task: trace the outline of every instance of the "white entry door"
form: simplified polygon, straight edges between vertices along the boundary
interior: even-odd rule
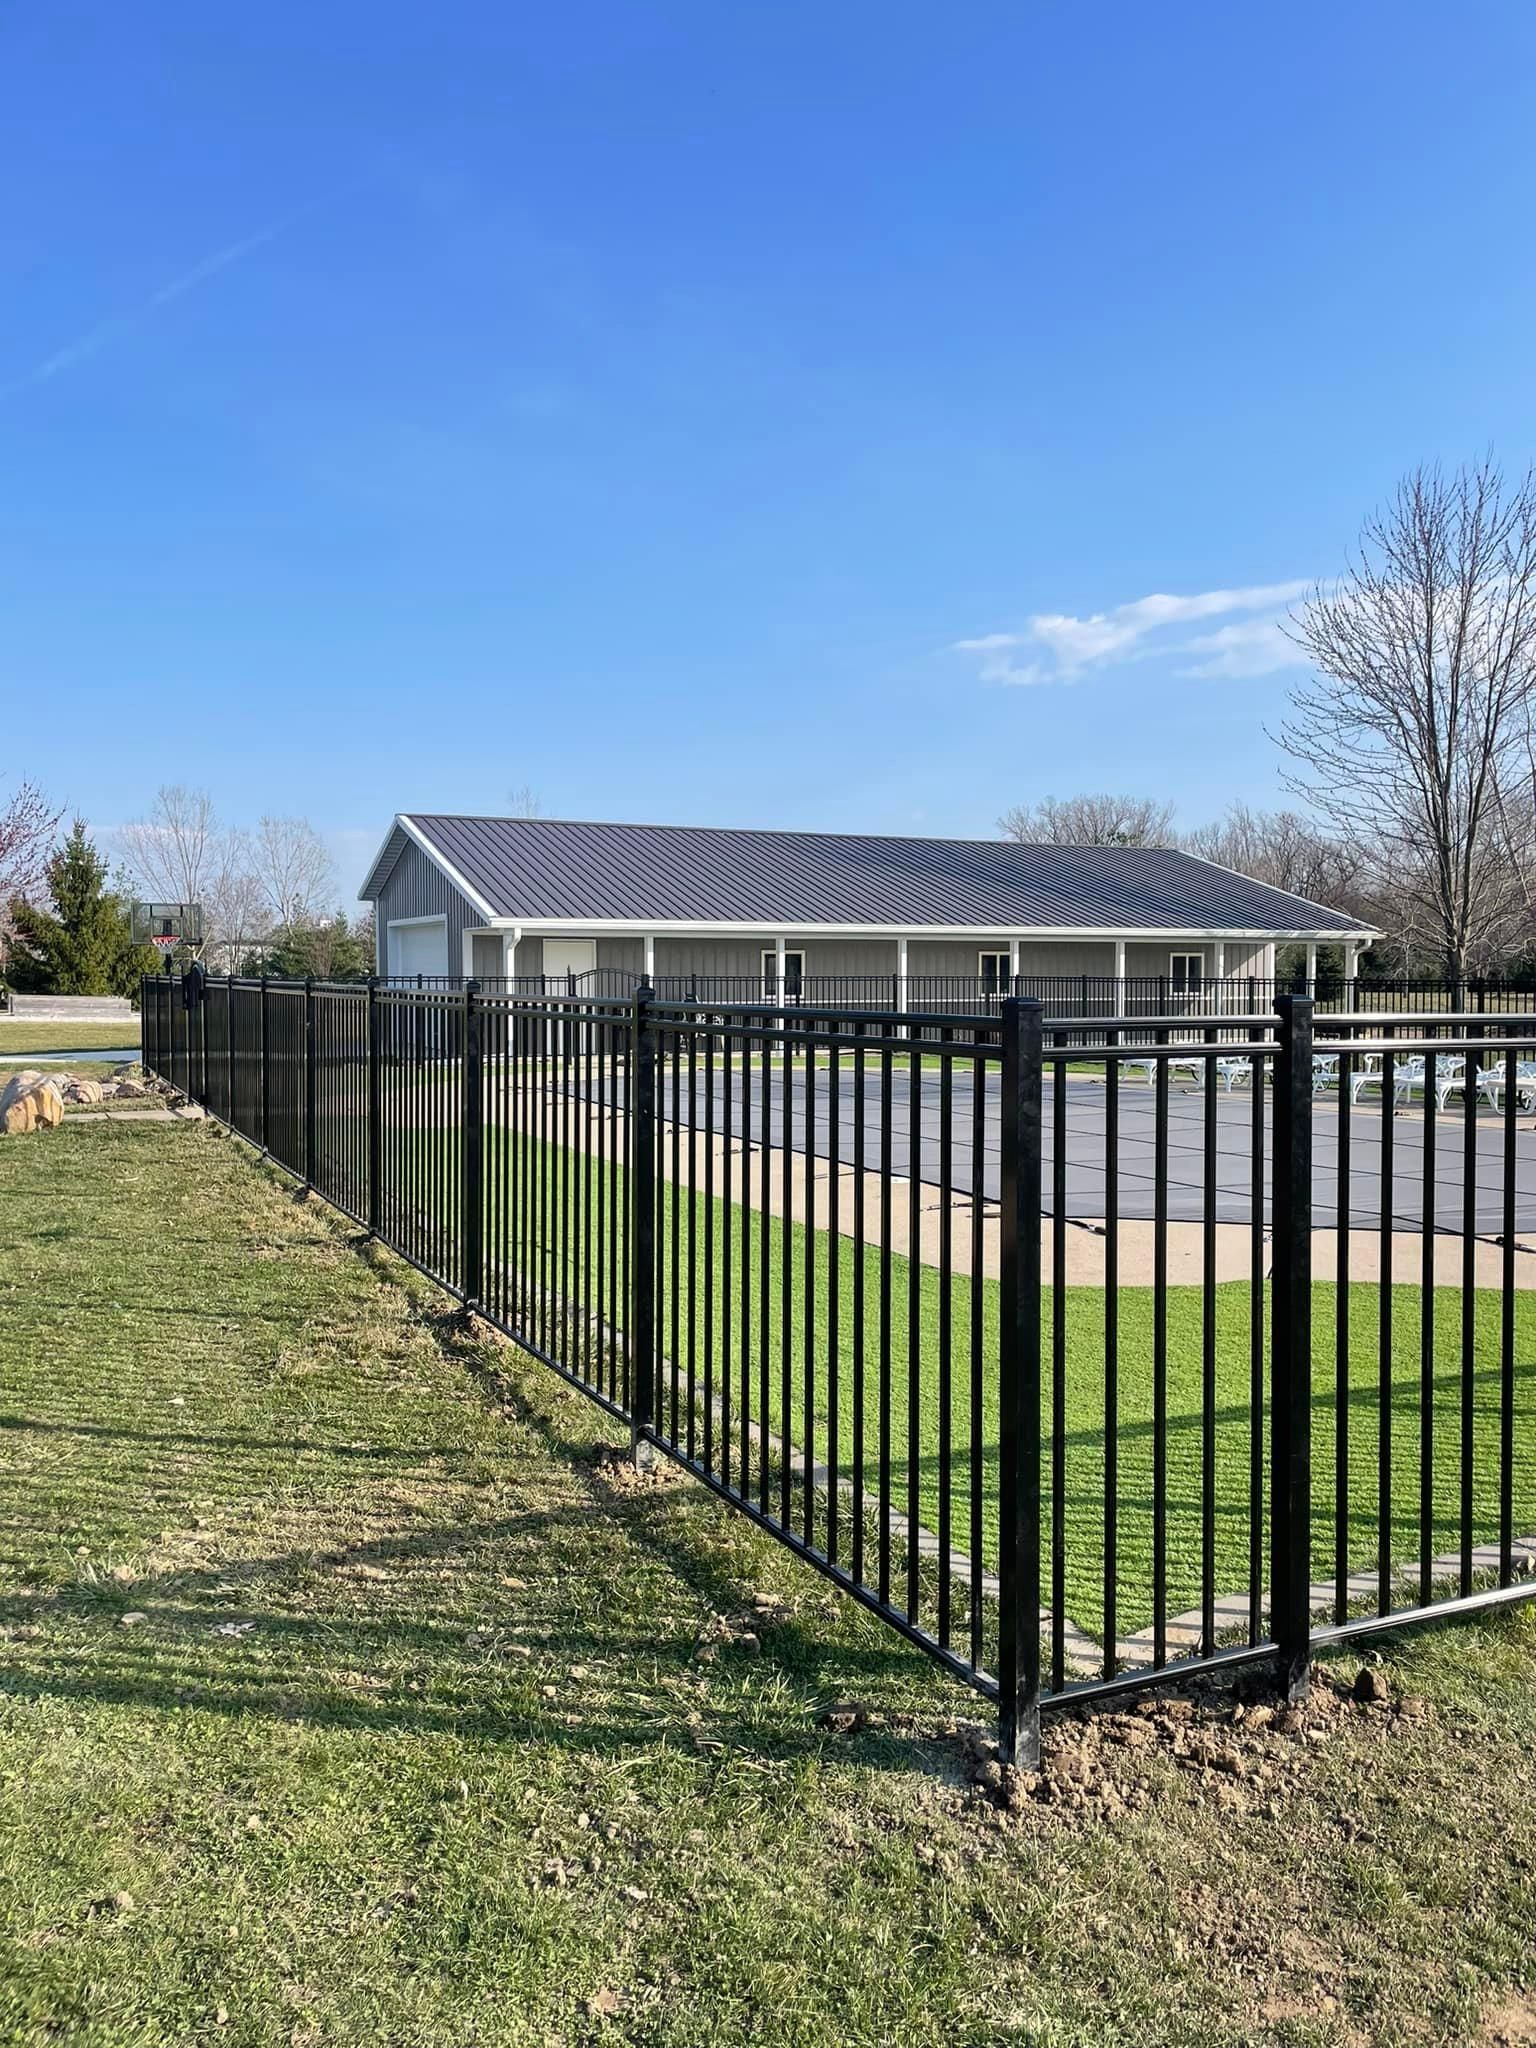
[[[543,973],[552,981],[558,978],[561,982],[569,975],[584,976],[596,969],[596,939],[545,938],[543,942]],[[585,992],[578,983],[578,994]]]

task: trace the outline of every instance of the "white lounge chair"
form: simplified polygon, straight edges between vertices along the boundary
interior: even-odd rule
[[[1434,1072],[1434,1091],[1437,1110],[1443,1110],[1451,1094],[1461,1095],[1465,1084],[1465,1058],[1458,1055],[1447,1055],[1436,1058]],[[1422,1056],[1414,1055],[1404,1059],[1394,1072],[1394,1105],[1409,1103],[1416,1092],[1422,1097],[1426,1094],[1427,1076],[1426,1059]]]
[[[1240,1085],[1251,1085],[1255,1063],[1251,1058],[1239,1055],[1229,1055],[1216,1058],[1216,1068],[1226,1093],[1231,1093],[1234,1087]]]
[[[1379,1093],[1383,1090],[1384,1078],[1381,1053],[1370,1052],[1356,1055],[1349,1074],[1350,1105],[1355,1107],[1363,1093],[1373,1088]]]
[[[1495,1111],[1502,1109],[1507,1077],[1506,1063],[1499,1061],[1492,1065],[1480,1068],[1477,1075],[1477,1089]],[[1536,1112],[1536,1061],[1517,1062],[1515,1091],[1517,1106],[1522,1113]]]

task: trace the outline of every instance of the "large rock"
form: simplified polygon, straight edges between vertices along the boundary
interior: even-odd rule
[[[0,1092],[0,1135],[18,1135],[37,1129],[57,1126],[63,1120],[64,1108],[62,1094],[54,1081],[34,1071],[24,1071],[11,1079]]]
[[[0,1097],[0,1136],[22,1135],[36,1129],[36,1113],[35,1106],[30,1096],[18,1096],[11,1099],[8,1088],[5,1097]]]
[[[63,1083],[61,1090],[65,1102],[73,1104],[99,1104],[103,1099],[103,1088],[100,1082],[90,1077],[70,1075]]]

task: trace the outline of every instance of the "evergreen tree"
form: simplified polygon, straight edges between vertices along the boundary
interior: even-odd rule
[[[68,838],[57,848],[47,864],[46,875],[51,911],[16,900],[10,905],[14,934],[9,973],[18,989],[57,994],[137,996],[140,974],[158,971],[160,964],[152,948],[133,946],[127,909],[121,898],[107,887],[107,865],[88,836],[83,820],[76,820]]]
[[[350,923],[344,912],[338,910],[332,918],[292,922],[275,933],[264,948],[247,956],[240,970],[247,975],[264,975],[275,978],[306,978],[342,981],[362,979],[375,971],[372,926],[365,916]]]

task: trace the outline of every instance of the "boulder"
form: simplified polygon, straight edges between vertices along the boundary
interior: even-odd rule
[[[10,1079],[0,1093],[0,1135],[20,1135],[35,1129],[57,1126],[62,1120],[64,1111],[63,1096],[54,1081],[34,1071],[25,1071]]]
[[[117,1081],[115,1093],[123,1099],[147,1097],[149,1091],[143,1082],[130,1075],[125,1075]]]
[[[103,1088],[101,1083],[89,1077],[71,1076],[64,1081],[61,1091],[65,1102],[76,1104],[99,1104],[103,1099]]]
[[[28,1093],[35,1106],[36,1119],[38,1127],[56,1127],[63,1121],[64,1109],[63,1098],[55,1082],[50,1079],[44,1079],[35,1085]]]
[[[9,1086],[0,1099],[0,1136],[22,1135],[36,1129],[36,1112],[31,1097],[26,1095],[13,1095]]]

